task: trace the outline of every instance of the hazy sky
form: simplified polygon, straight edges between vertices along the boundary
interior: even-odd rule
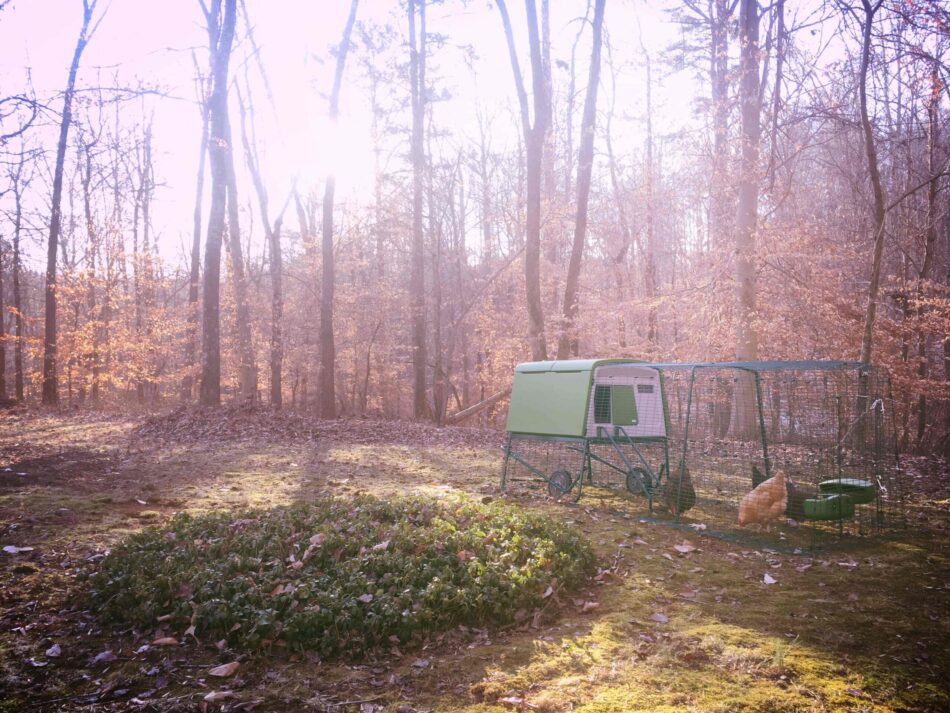
[[[267,141],[266,163],[272,204],[280,204],[295,174],[304,186],[317,188],[330,165],[336,170],[341,200],[356,200],[371,183],[372,154],[369,143],[369,116],[362,88],[354,81],[356,65],[351,54],[343,93],[341,129],[327,141],[325,92],[329,90],[332,68],[326,49],[339,42],[350,0],[246,0],[248,13],[274,90],[277,113],[269,109],[261,91],[256,97],[259,135]],[[131,102],[123,111],[123,120],[134,124],[146,113],[154,117],[156,176],[162,184],[155,198],[154,223],[165,257],[175,257],[189,239],[200,126],[194,95],[193,49],[203,68],[207,65],[205,24],[197,0],[100,0],[100,10],[108,8],[100,27],[83,55],[79,86],[109,85],[115,72],[121,85],[156,84],[170,96]],[[428,31],[446,34],[449,43],[432,61],[452,99],[437,106],[437,123],[463,135],[476,136],[474,116],[476,103],[495,115],[496,145],[514,140],[518,127],[513,121],[514,87],[499,13],[488,0],[451,0],[429,9]],[[81,20],[82,0],[17,0],[0,15],[0,90],[4,95],[21,91],[26,66],[30,68],[37,93],[47,98],[63,88]],[[639,144],[643,97],[640,38],[654,54],[669,44],[678,32],[662,11],[670,2],[607,0],[606,23],[618,64],[627,63],[618,88],[618,113],[632,120],[617,119],[615,142],[624,152]],[[672,130],[687,120],[697,85],[682,72],[671,80],[660,78],[654,91],[657,131]],[[582,0],[552,0],[553,59],[566,61],[586,3]],[[358,19],[391,23],[404,34],[406,17],[395,0],[361,0]],[[523,3],[509,0],[523,69],[528,63]],[[578,92],[584,92],[589,48],[589,29],[578,53]],[[461,60],[466,44],[475,49],[475,78]],[[52,152],[55,131],[37,133]],[[242,74],[240,48],[231,65]],[[239,130],[232,96],[232,119],[236,137]],[[600,106],[608,100],[605,75]],[[243,181],[244,198],[250,196],[250,183]]]

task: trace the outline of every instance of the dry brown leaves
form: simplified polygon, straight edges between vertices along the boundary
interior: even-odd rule
[[[347,418],[323,420],[310,415],[291,411],[276,411],[266,406],[252,405],[225,405],[217,408],[189,406],[179,408],[168,414],[149,418],[132,432],[135,440],[159,440],[192,443],[200,442],[257,441],[296,443],[324,440],[360,444],[385,444],[415,446],[480,447],[494,448],[502,445],[503,433],[496,430],[459,427],[440,427],[427,423],[366,418]]]

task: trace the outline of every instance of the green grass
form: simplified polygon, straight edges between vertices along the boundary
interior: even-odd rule
[[[134,535],[110,554],[89,583],[89,603],[109,623],[139,627],[155,626],[160,617],[183,632],[192,624],[199,639],[227,639],[232,646],[252,650],[275,644],[317,652],[321,657],[351,656],[392,644],[411,646],[457,625],[509,624],[523,620],[544,604],[549,590],[577,588],[594,566],[594,553],[580,534],[567,525],[515,507],[456,498],[438,500],[422,496],[382,500],[368,495],[351,499],[323,498],[311,503],[276,508],[175,516],[167,525]]]

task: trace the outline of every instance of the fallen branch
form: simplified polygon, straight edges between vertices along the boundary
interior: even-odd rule
[[[447,417],[444,422],[447,425],[453,425],[474,415],[488,408],[510,395],[511,389],[510,387],[468,408]]]

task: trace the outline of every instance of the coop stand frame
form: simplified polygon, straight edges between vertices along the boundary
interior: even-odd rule
[[[572,473],[569,486],[560,497],[571,493],[571,502],[577,502],[581,495],[584,475],[588,472],[590,456],[589,443],[587,439],[539,437],[538,441],[584,442],[584,449],[569,446],[570,450],[575,450],[583,454],[581,467],[575,479]],[[560,490],[561,486],[553,481],[550,476],[534,466],[511,448],[512,435],[510,432],[506,439],[504,449],[504,458],[500,484],[500,490],[503,494],[507,492],[507,479],[509,459],[513,459],[547,484],[549,488],[554,487]],[[518,434],[523,438],[531,438],[530,436]]]
[[[596,461],[623,475],[627,489],[632,494],[641,494],[647,498],[649,510],[653,512],[653,499],[662,487],[664,467],[667,474],[671,473],[669,458],[669,442],[667,437],[654,437],[638,438],[630,436],[621,426],[612,426],[616,433],[611,436],[610,429],[604,426],[597,426],[597,437],[570,438],[566,437],[534,437],[529,434],[508,434],[503,448],[504,458],[499,491],[506,493],[509,460],[513,459],[552,488],[561,489],[552,479],[553,474],[548,474],[533,465],[512,447],[513,435],[523,439],[547,442],[555,441],[582,445],[567,445],[568,449],[581,455],[581,466],[576,475],[572,472],[568,489],[561,496],[571,493],[571,501],[576,502],[580,498],[585,476],[589,485],[594,485],[592,461]],[[659,471],[655,471],[639,447],[638,443],[660,443],[663,447],[663,463]],[[624,467],[591,451],[591,444],[608,444],[621,460]],[[634,463],[623,450],[622,445],[630,445],[642,467]],[[639,485],[639,493],[628,487],[631,479]],[[680,478],[683,477],[681,464]]]

